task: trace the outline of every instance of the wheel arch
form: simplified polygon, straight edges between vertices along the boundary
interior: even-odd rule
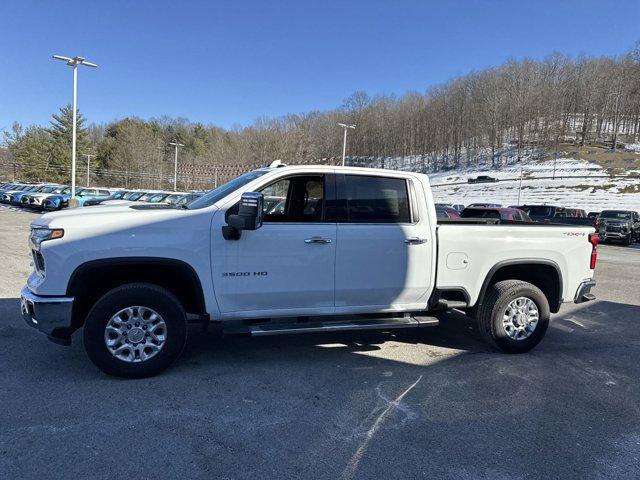
[[[486,297],[487,288],[499,281],[512,279],[526,281],[538,287],[545,295],[549,303],[551,313],[557,313],[563,300],[563,279],[561,269],[557,263],[548,259],[514,259],[499,262],[490,269],[484,280],[477,299],[476,304],[472,307],[477,311]]]
[[[205,298],[200,279],[192,266],[182,260],[151,257],[116,257],[89,261],[78,266],[70,276],[66,291],[67,296],[74,296],[74,304],[72,316],[72,324],[77,330],[84,322],[85,318],[93,304],[106,293],[112,289],[124,284],[141,282],[150,283],[164,288],[174,294],[181,302],[186,312],[196,314],[206,314]]]

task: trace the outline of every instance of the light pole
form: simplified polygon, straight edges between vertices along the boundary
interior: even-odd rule
[[[66,64],[73,68],[73,102],[72,109],[73,107],[72,144],[72,159],[71,198],[75,197],[75,185],[76,163],[76,122],[77,100],[77,66],[80,65],[96,68],[96,64],[89,62],[83,57],[77,56],[72,58],[58,55],[53,55],[53,58],[66,62]]]
[[[348,124],[338,123],[339,126],[343,127],[344,131],[343,147],[342,162],[342,166],[345,166],[346,146],[347,140],[347,129],[355,129],[357,125],[353,124]]]
[[[556,166],[558,157],[559,137],[557,137],[556,142],[555,153],[554,157],[553,174],[553,180],[555,180],[556,174]]]
[[[86,186],[89,187],[90,183],[90,159],[92,156],[96,156],[93,154],[82,154],[87,157],[87,177]]]
[[[523,174],[523,167],[521,166],[519,183],[518,196],[517,206],[521,206],[520,202],[522,186]]]
[[[177,191],[177,172],[178,152],[178,147],[183,147],[184,145],[175,141],[177,142],[170,142],[169,145],[171,145],[175,147],[175,153],[174,172],[174,191]]]

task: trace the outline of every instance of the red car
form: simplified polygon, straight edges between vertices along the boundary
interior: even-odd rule
[[[436,210],[437,218],[442,219],[455,219],[460,218],[460,213],[456,210],[450,207],[446,206],[440,206],[436,205]]]
[[[531,218],[523,211],[515,208],[508,207],[494,208],[467,207],[461,213],[461,218],[490,218],[515,221],[528,222],[532,222]]]

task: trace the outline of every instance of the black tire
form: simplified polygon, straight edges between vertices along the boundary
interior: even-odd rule
[[[91,361],[101,370],[110,375],[128,378],[141,378],[156,375],[164,370],[180,356],[186,341],[186,314],[179,300],[169,291],[156,285],[144,283],[132,283],[115,288],[104,295],[91,309],[86,320],[83,333],[84,347]],[[110,352],[105,342],[105,329],[111,317],[121,310],[131,306],[140,306],[153,309],[161,316],[166,325],[166,339],[161,349],[152,357],[145,361],[129,362],[119,359]]]
[[[530,283],[518,280],[504,280],[496,283],[488,288],[484,301],[479,309],[477,318],[480,331],[485,340],[493,346],[506,353],[522,353],[530,351],[543,339],[549,324],[550,311],[547,298],[540,289]],[[539,319],[535,328],[527,338],[516,340],[509,336],[503,324],[503,317],[509,303],[520,297],[525,297],[533,301],[538,309]]]

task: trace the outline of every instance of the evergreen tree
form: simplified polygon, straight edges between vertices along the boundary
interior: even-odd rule
[[[9,145],[9,149],[13,162],[17,164],[20,171],[20,178],[26,181],[53,181],[60,178],[60,172],[56,169],[51,169],[51,152],[52,142],[50,132],[46,129],[39,127],[29,127],[17,137]]]
[[[69,174],[71,167],[72,135],[73,131],[73,110],[71,104],[61,108],[59,113],[52,115],[51,125],[48,131],[51,135],[50,158],[50,167],[53,171],[58,172],[57,178],[69,183]],[[82,157],[82,154],[87,152],[90,146],[84,117],[78,111],[76,117],[76,156],[78,163]]]
[[[73,112],[71,104],[61,108],[59,114],[52,114],[51,126],[49,130],[54,140],[64,142],[71,146],[73,121]],[[86,147],[87,141],[87,130],[85,126],[85,120],[81,113],[77,110],[76,121],[76,137],[78,146],[82,145]]]

